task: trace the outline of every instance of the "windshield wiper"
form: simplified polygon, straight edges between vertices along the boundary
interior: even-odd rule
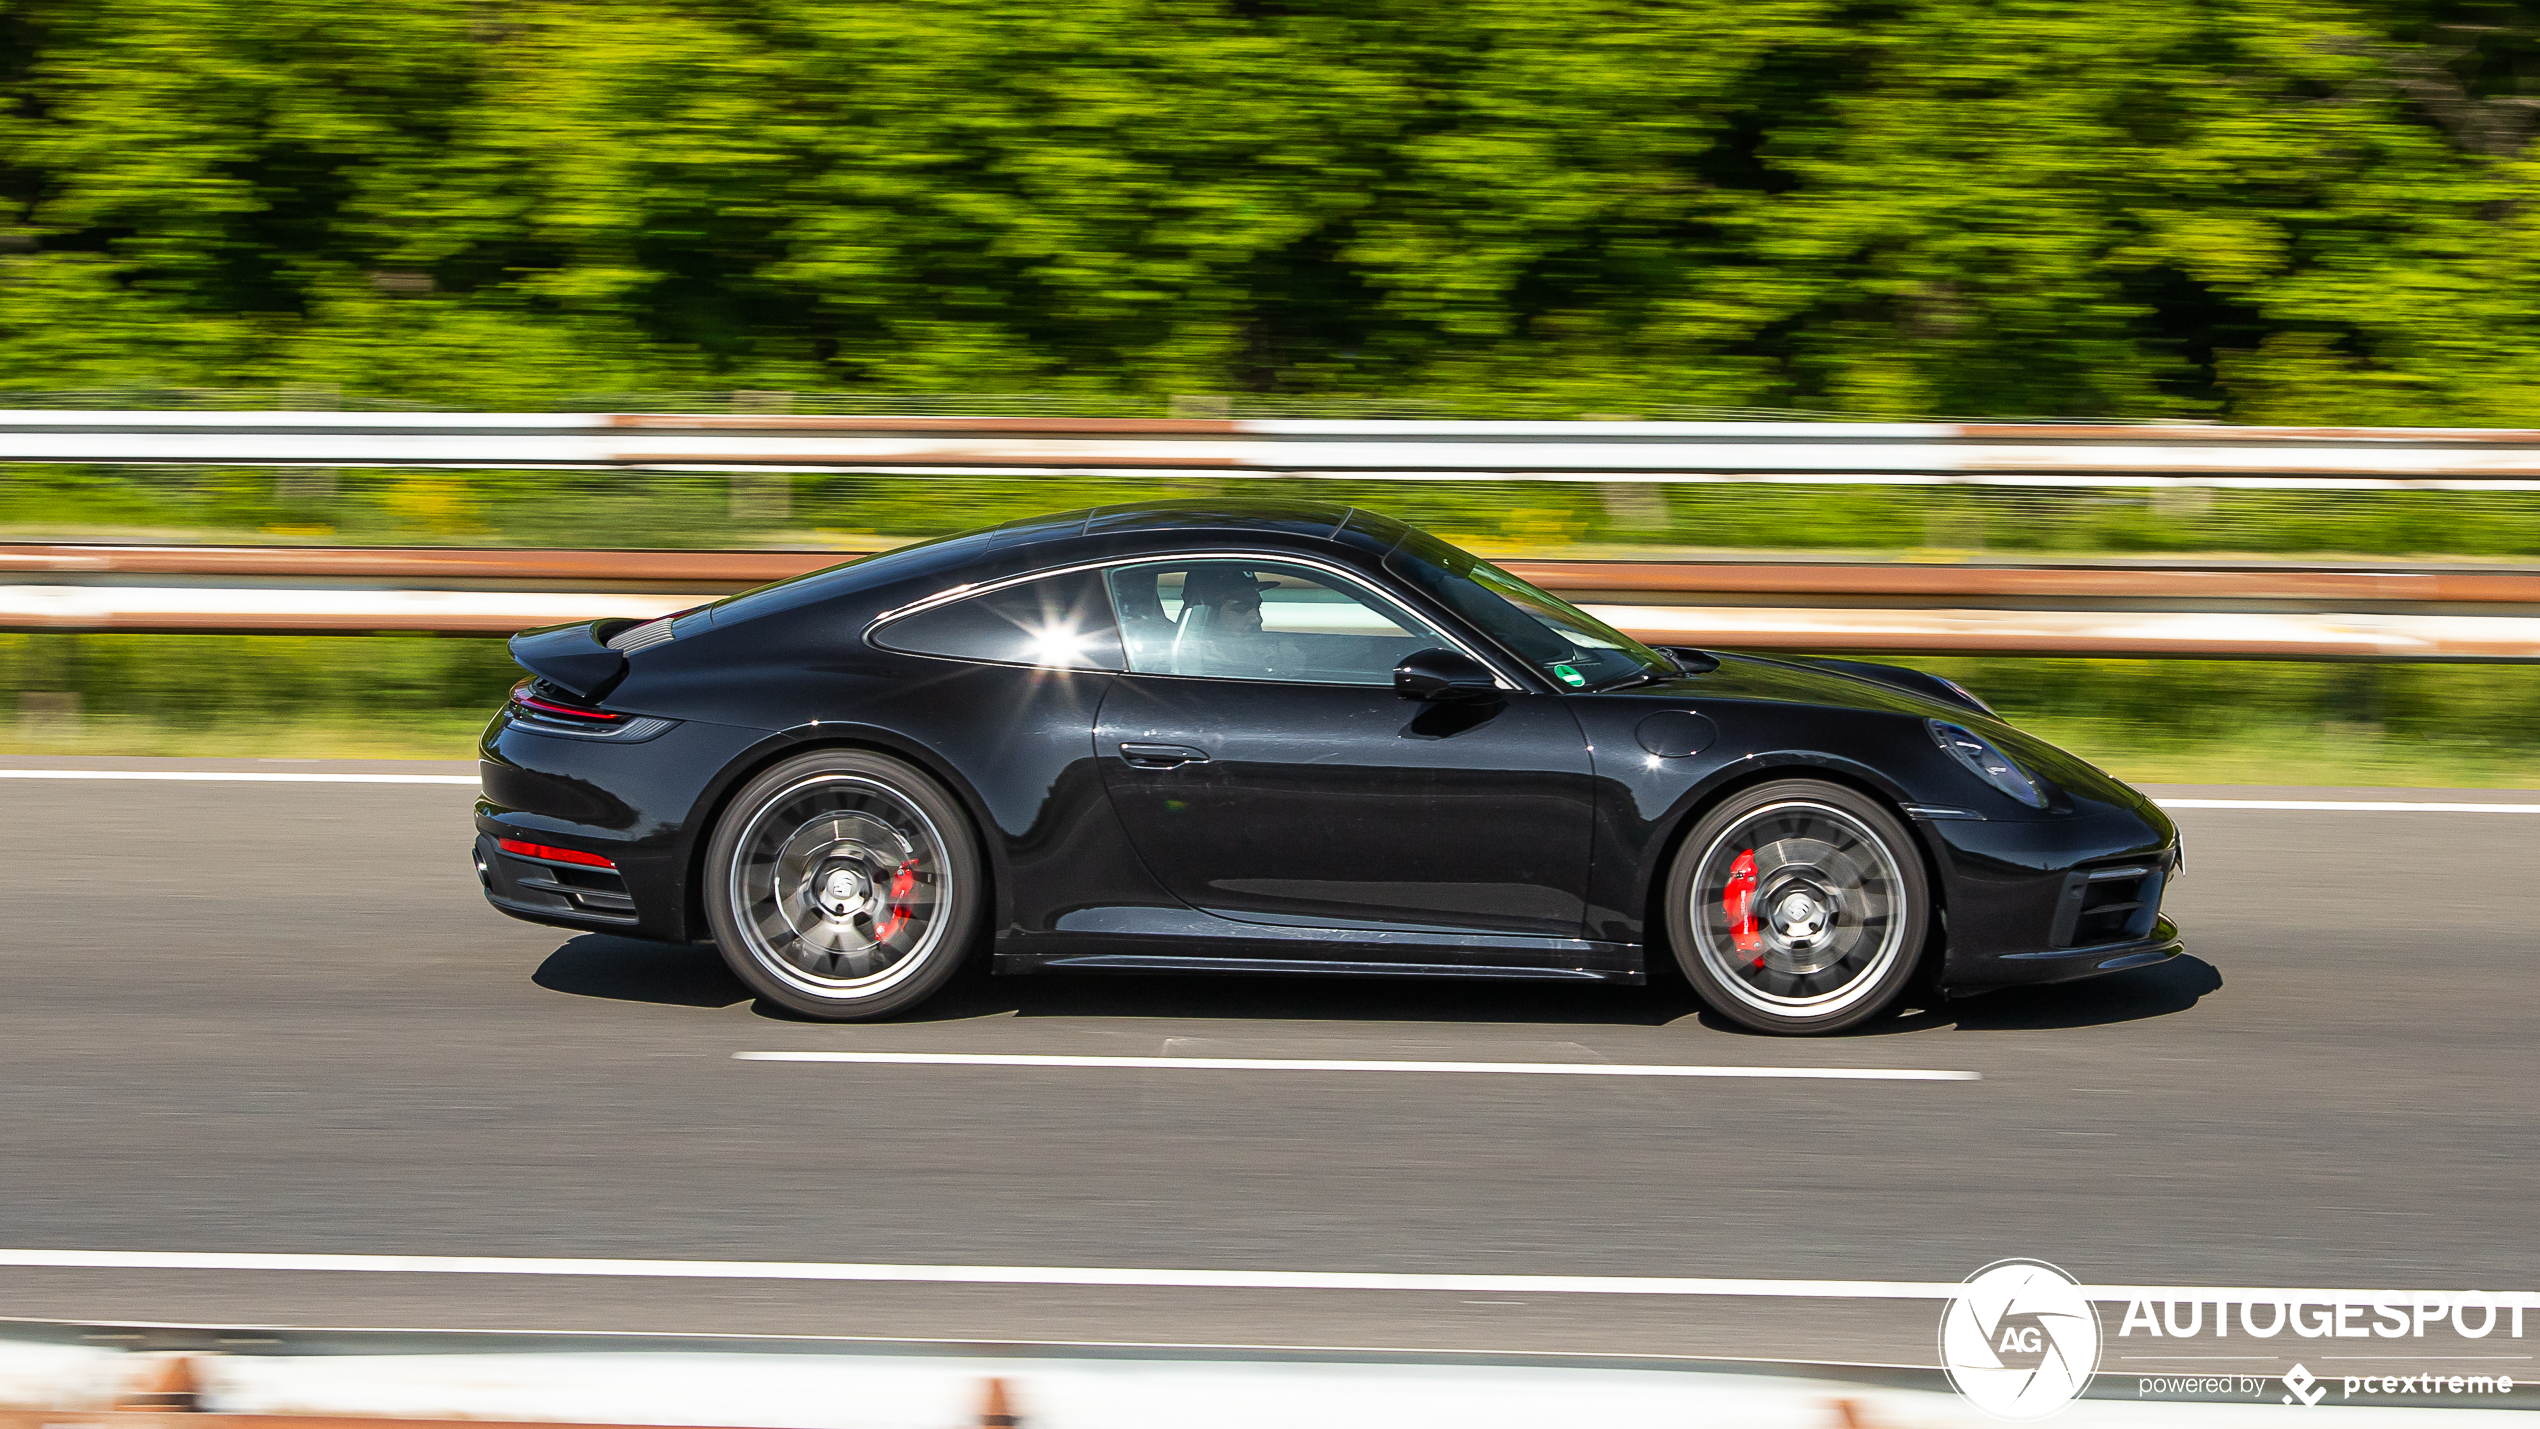
[[[1660,672],[1643,670],[1619,678],[1612,682],[1596,686],[1582,692],[1593,693],[1612,692],[1660,682],[1672,677]]]

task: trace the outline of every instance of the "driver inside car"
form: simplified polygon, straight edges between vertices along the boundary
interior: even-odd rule
[[[1252,569],[1212,563],[1189,570],[1181,590],[1182,606],[1171,659],[1175,674],[1245,677],[1273,676],[1292,659],[1286,643],[1263,632],[1262,591],[1275,588],[1277,583],[1258,580]]]

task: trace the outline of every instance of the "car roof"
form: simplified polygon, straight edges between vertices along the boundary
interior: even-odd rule
[[[717,604],[716,624],[859,591],[896,591],[895,599],[933,583],[1027,570],[1052,559],[1115,558],[1170,550],[1175,536],[1260,541],[1292,546],[1302,543],[1350,546],[1372,561],[1391,549],[1410,529],[1397,520],[1342,503],[1275,497],[1213,497],[1111,505],[1036,516],[899,549],[737,595]]]
[[[1113,505],[1023,519],[995,528],[990,546],[997,565],[1028,566],[1048,557],[1084,558],[1146,553],[1192,542],[1207,543],[1269,541],[1277,545],[1343,545],[1377,558],[1393,548],[1411,529],[1393,518],[1342,503],[1279,497],[1222,496]]]
[[[1022,545],[1038,538],[1109,535],[1156,531],[1272,533],[1332,540],[1357,512],[1347,504],[1287,498],[1238,496],[1164,500],[1107,506],[1008,523],[1001,546]]]

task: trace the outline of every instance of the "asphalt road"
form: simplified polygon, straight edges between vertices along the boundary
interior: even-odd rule
[[[483,905],[465,861],[469,791],[450,786],[0,781],[0,1245],[37,1248],[1954,1281],[2001,1256],[2044,1257],[2097,1284],[2540,1288],[2530,970],[2540,815],[2221,810],[2184,811],[2190,873],[2171,896],[2191,957],[2091,984],[1974,999],[1847,1038],[1791,1042],[1737,1033],[1667,991],[1098,977],[986,980],[904,1022],[844,1028],[791,1021],[754,1006],[709,951],[565,934],[503,919]],[[0,1269],[0,1316],[180,1322],[1445,1348],[1929,1362],[1931,1306],[1770,1299],[179,1271]],[[1973,1070],[1980,1082],[1854,1082],[806,1064],[735,1061],[742,1050],[841,1050],[1710,1064]],[[415,771],[435,766],[125,760],[114,768]],[[2370,790],[2357,798],[2530,799]]]

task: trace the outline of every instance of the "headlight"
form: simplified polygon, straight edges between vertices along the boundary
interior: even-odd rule
[[[1934,720],[1926,723],[1937,743],[1971,772],[1999,791],[2029,807],[2043,809],[2047,804],[2045,793],[2031,776],[1995,746],[1963,727]]]

